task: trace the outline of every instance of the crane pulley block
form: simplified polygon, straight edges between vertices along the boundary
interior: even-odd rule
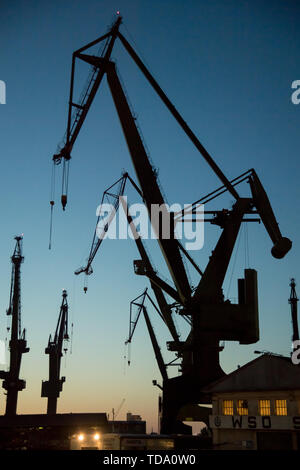
[[[147,266],[144,260],[139,259],[133,261],[134,269],[134,273],[137,275],[147,275]]]

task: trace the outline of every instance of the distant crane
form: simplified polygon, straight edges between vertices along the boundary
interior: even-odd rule
[[[112,410],[113,422],[118,415],[125,402],[125,398],[124,397],[120,404],[116,411],[115,411],[114,407]]]
[[[167,369],[163,359],[153,327],[149,317],[147,309],[145,305],[145,301],[147,298],[151,302],[155,309],[163,320],[163,317],[149,295],[146,288],[144,292],[130,303],[130,315],[129,334],[128,338],[125,343],[126,345],[131,343],[138,321],[142,312],[144,316],[146,324],[150,338],[154,352],[159,369],[164,381],[168,379]],[[132,309],[133,305],[138,307],[137,313],[134,319],[132,317]],[[130,364],[130,361],[127,363]]]
[[[6,409],[5,414],[8,416],[12,416],[16,415],[17,409],[18,392],[23,390],[26,386],[26,381],[19,378],[20,370],[21,366],[22,354],[29,352],[29,348],[25,346],[27,343],[25,337],[26,331],[25,329],[21,330],[21,271],[20,267],[24,260],[22,253],[22,242],[23,236],[15,236],[16,243],[15,248],[11,258],[12,266],[10,298],[10,302],[7,311],[7,315],[11,315],[12,319],[11,324],[11,338],[9,343],[10,355],[10,363],[8,371],[0,371],[0,378],[4,380],[2,386],[7,392]]]
[[[125,402],[125,398],[123,398],[119,406],[116,411],[114,410],[116,409],[112,408],[112,430],[114,433],[114,425],[115,419],[118,415]]]
[[[297,319],[297,304],[299,300],[297,297],[295,286],[296,286],[295,280],[296,279],[292,278],[290,284],[291,290],[290,294],[289,303],[291,306],[291,310],[292,322],[293,334],[292,336],[293,346],[295,341],[299,340],[298,317]],[[294,350],[294,345],[293,348]]]
[[[42,381],[42,390],[41,397],[48,397],[47,414],[56,414],[57,408],[57,400],[62,390],[63,384],[65,381],[65,377],[60,377],[61,358],[63,355],[63,342],[69,340],[68,329],[68,314],[67,291],[63,289],[62,296],[62,303],[60,308],[60,312],[56,329],[54,339],[50,335],[47,348],[45,349],[45,353],[49,355],[49,381]],[[64,348],[65,353],[68,348]]]

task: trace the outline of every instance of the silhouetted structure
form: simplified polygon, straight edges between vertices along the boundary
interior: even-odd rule
[[[63,342],[69,340],[68,329],[68,314],[67,291],[63,289],[62,298],[62,303],[60,308],[60,312],[56,329],[53,340],[50,334],[47,348],[45,349],[45,353],[49,355],[49,381],[42,381],[42,390],[41,397],[48,397],[47,410],[47,414],[55,414],[57,409],[57,400],[62,390],[63,384],[65,381],[65,377],[60,378],[61,357],[63,356]],[[66,353],[67,348],[64,348]]]
[[[209,393],[213,404],[212,413],[209,418],[210,426],[212,430],[214,449],[229,450],[300,450],[300,426],[299,405],[300,383],[300,369],[292,363],[291,358],[269,353],[265,353],[203,389],[203,392]]]
[[[297,315],[297,305],[299,298],[298,300],[295,287],[296,285],[295,280],[296,279],[292,278],[290,284],[291,290],[290,294],[289,303],[291,306],[292,327],[293,331],[292,338],[293,343],[299,340],[298,318]],[[293,346],[293,349],[297,349],[297,347]]]
[[[135,273],[147,276],[154,291],[161,313],[173,339],[167,346],[181,359],[181,375],[173,378],[163,377],[162,423],[161,432],[165,434],[176,432],[185,432],[185,428],[178,418],[179,411],[184,405],[201,403],[205,398],[200,392],[201,387],[225,375],[219,364],[220,341],[238,341],[243,345],[257,342],[259,337],[257,287],[257,272],[253,269],[246,269],[244,278],[239,280],[239,301],[237,305],[225,300],[221,290],[242,222],[258,220],[245,216],[259,214],[273,243],[272,254],[275,258],[283,258],[293,245],[290,240],[282,236],[267,196],[255,171],[252,169],[229,181],[214,160],[200,142],[155,80],[129,43],[119,31],[121,20],[120,16],[108,33],[73,53],[70,93],[68,125],[64,145],[53,158],[54,164],[63,163],[63,181],[62,204],[64,210],[67,202],[68,168],[72,149],[105,73],[128,147],[139,184],[136,188],[141,195],[150,215],[153,204],[160,207],[163,221],[170,220],[170,239],[163,238],[159,226],[152,226],[158,237],[159,245],[175,287],[162,280],[156,273],[139,237],[135,240],[142,259],[135,261]],[[115,65],[109,58],[117,37],[183,130],[223,184],[191,205],[190,213],[195,214],[199,204],[206,204],[227,191],[234,197],[235,203],[231,209],[204,211],[213,217],[205,220],[221,228],[221,235],[204,272],[196,264],[174,235],[174,226],[157,180],[157,173],[151,164],[133,114],[118,76]],[[74,102],[73,95],[75,72],[75,62],[81,60],[93,66],[90,79],[79,103]],[[180,340],[172,317],[173,309],[185,318],[192,327],[185,341]],[[195,290],[190,286],[182,255],[189,261],[202,277]],[[91,262],[100,244],[95,231],[87,267],[76,272],[92,273]],[[250,197],[240,197],[235,186],[245,181],[249,182],[251,193]],[[87,50],[105,39],[106,41],[100,56],[86,54]],[[185,211],[176,215],[176,221],[184,221]],[[167,303],[165,293],[172,298],[173,303]],[[133,222],[128,215],[128,223]]]
[[[4,380],[2,386],[7,391],[6,408],[5,414],[8,416],[12,416],[16,415],[17,409],[18,392],[22,390],[26,387],[26,381],[19,378],[20,370],[21,366],[22,354],[29,352],[29,348],[25,347],[27,343],[25,337],[26,330],[21,330],[21,265],[25,259],[22,255],[22,236],[15,237],[16,243],[13,255],[11,256],[12,266],[10,298],[9,307],[6,314],[12,316],[11,327],[11,338],[9,343],[10,355],[9,371],[0,371],[0,378]]]

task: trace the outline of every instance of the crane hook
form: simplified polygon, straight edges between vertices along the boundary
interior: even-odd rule
[[[65,211],[65,208],[67,204],[67,196],[66,194],[62,194],[61,197],[61,201],[63,210]]]
[[[49,243],[49,250],[51,249],[52,241],[52,235],[53,219],[53,208],[55,203],[54,200],[50,200],[50,206],[51,210],[50,215],[50,226]]]

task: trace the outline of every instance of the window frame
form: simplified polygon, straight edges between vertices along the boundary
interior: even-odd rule
[[[236,410],[238,415],[241,416],[245,416],[249,415],[249,404],[248,399],[237,399],[236,402]],[[247,402],[247,407],[243,406],[243,403]]]
[[[222,402],[222,414],[225,416],[233,416],[234,414],[234,400],[232,399],[223,399]],[[232,405],[229,405],[225,406],[225,403],[229,403]],[[229,410],[229,412],[226,412],[226,410]]]
[[[287,403],[287,399],[284,399],[280,398],[282,399],[275,399],[274,402],[274,412],[276,416],[287,416],[288,414]],[[277,403],[280,402],[285,404],[283,407],[282,405],[277,408]],[[280,413],[282,412],[278,413],[278,409],[285,411],[286,412]]]
[[[258,407],[259,415],[262,416],[271,416],[272,406],[272,400],[270,399],[258,399]],[[269,412],[262,413],[263,410],[267,411]],[[264,404],[266,405],[262,406],[262,402],[266,403]],[[268,406],[265,404],[268,403]]]

